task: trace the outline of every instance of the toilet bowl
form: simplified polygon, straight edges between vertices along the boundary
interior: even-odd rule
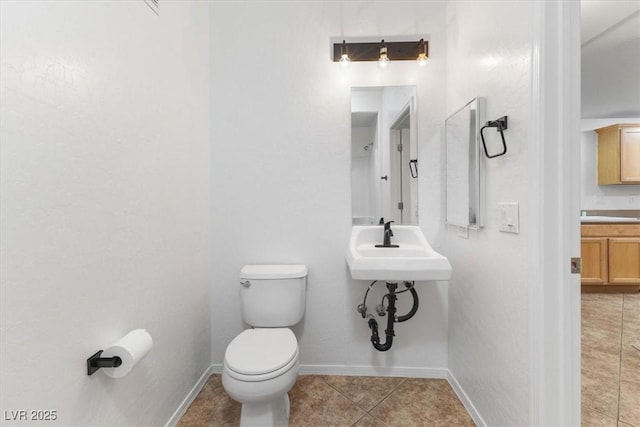
[[[226,350],[222,378],[223,386],[230,397],[242,404],[241,419],[241,426],[288,426],[289,410],[289,401],[287,393],[295,383],[299,367],[297,339],[289,328],[259,328],[245,330],[230,343]]]
[[[244,319],[255,328],[243,330],[226,348],[222,376],[223,387],[229,396],[242,404],[240,427],[259,426],[288,426],[290,405],[287,393],[295,383],[299,368],[298,353],[298,343],[293,331],[285,326],[294,325],[300,321],[304,313],[307,266],[246,266],[241,270],[240,293]]]

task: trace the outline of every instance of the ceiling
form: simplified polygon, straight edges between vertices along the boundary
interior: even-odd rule
[[[581,0],[581,118],[640,118],[640,54],[640,0]]]
[[[583,46],[598,37],[603,38],[609,38],[606,33],[617,32],[617,38],[624,38],[629,39],[638,37],[640,30],[638,26],[624,24],[629,19],[640,10],[640,1],[636,0],[581,0],[581,42]]]

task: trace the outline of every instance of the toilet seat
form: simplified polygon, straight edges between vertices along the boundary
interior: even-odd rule
[[[289,328],[259,328],[257,329],[248,329],[240,333],[228,346],[225,352],[224,369],[231,377],[241,381],[263,381],[277,377],[288,371],[298,361],[298,345],[295,336]]]

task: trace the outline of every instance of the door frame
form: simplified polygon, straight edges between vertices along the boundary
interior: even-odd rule
[[[532,90],[532,141],[538,144],[537,184],[540,188],[538,210],[540,237],[535,245],[540,269],[531,292],[531,393],[530,424],[579,426],[581,417],[580,274],[571,274],[571,258],[580,255],[580,1],[534,1],[533,25]]]
[[[398,160],[402,166],[400,167],[401,175],[401,191],[404,208],[402,214],[402,224],[418,224],[418,180],[415,178],[410,178],[410,171],[409,160],[416,159],[415,171],[418,172],[417,159],[417,114],[415,96],[411,96],[407,102],[399,111],[391,122],[389,129],[389,160],[390,164]],[[403,151],[400,155],[394,147],[399,141],[403,144]],[[409,120],[409,127],[403,126],[405,120]],[[403,131],[408,139],[408,144],[402,136]],[[398,209],[390,209],[395,213]],[[408,181],[403,180],[406,176]],[[393,198],[391,195],[390,202]]]

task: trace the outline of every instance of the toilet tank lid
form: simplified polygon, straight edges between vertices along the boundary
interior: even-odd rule
[[[275,279],[298,278],[307,276],[308,272],[306,265],[246,265],[241,269],[240,276],[241,279]]]

